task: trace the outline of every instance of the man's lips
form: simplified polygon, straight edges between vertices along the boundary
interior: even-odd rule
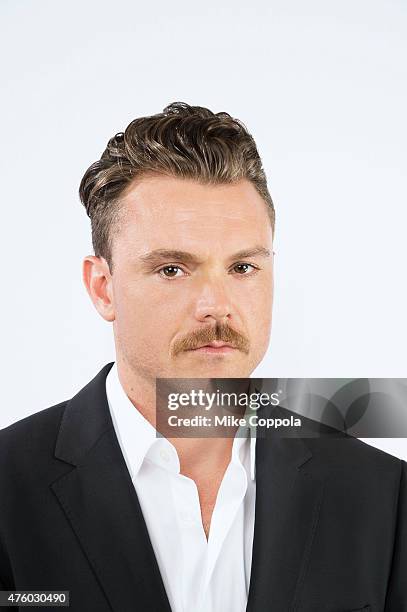
[[[214,341],[212,342],[201,346],[195,349],[191,349],[192,351],[197,352],[201,352],[219,354],[224,354],[237,350],[230,343],[226,343],[221,341]]]

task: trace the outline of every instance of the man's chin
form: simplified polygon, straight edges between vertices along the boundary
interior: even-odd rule
[[[190,378],[209,378],[213,377],[220,378],[243,378],[248,377],[251,370],[246,354],[236,350],[232,352],[216,353],[197,350],[185,351],[177,356],[178,363],[177,366],[178,375]]]

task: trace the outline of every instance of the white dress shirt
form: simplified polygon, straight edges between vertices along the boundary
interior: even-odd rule
[[[222,611],[245,612],[250,579],[254,525],[255,495],[255,437],[248,428],[246,437],[234,437],[231,461],[224,475],[217,497],[211,520],[208,541],[203,528],[197,487],[194,480],[180,474],[180,463],[176,449],[167,438],[157,438],[155,429],[130,401],[121,385],[115,363],[109,372],[106,381],[107,398],[117,437],[137,494],[172,611],[177,612],[218,612]]]

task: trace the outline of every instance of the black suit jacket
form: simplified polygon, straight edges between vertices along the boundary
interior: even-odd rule
[[[0,590],[70,590],[70,610],[76,612],[170,612],[170,607],[137,496],[119,446],[110,415],[105,390],[105,378],[113,364],[109,363],[72,399],[33,414],[0,431]],[[407,471],[405,462],[350,437],[336,438],[257,439],[256,448],[256,504],[252,567],[247,612],[333,612],[366,611],[407,612]]]

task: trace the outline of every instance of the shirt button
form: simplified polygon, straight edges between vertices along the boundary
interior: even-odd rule
[[[181,511],[180,513],[180,517],[183,523],[187,525],[191,525],[195,523],[195,519],[192,513],[184,511]]]
[[[164,460],[162,461],[168,462],[170,459],[169,455],[167,451],[163,449],[161,449],[160,452],[160,457]]]

